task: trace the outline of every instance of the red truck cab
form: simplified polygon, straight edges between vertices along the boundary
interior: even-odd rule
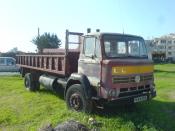
[[[144,40],[142,37],[132,35],[112,33],[102,33],[98,32],[96,33],[90,33],[83,37],[83,42],[79,59],[78,64],[78,73],[86,75],[92,87],[97,93],[96,95],[97,99],[109,102],[133,103],[151,99],[156,96],[156,93],[154,81],[154,76],[153,74],[154,70],[152,61],[148,59],[148,55]]]

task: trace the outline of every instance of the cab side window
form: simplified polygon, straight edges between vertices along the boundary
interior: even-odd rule
[[[86,39],[85,37],[84,46],[84,52],[85,56],[90,56],[90,57],[94,55],[95,45],[95,38],[93,37],[87,37]]]
[[[95,57],[100,58],[101,56],[101,50],[100,43],[98,39],[96,39],[95,50]]]

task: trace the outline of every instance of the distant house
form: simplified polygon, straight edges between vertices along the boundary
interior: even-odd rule
[[[170,33],[172,34],[162,36],[159,38],[155,38],[151,40],[146,40],[145,42],[148,48],[149,52],[151,52],[153,60],[154,59],[155,59],[163,61],[175,61],[175,35],[174,33]]]
[[[145,42],[148,54],[149,58],[152,59],[153,46],[152,41],[153,40],[145,40]]]

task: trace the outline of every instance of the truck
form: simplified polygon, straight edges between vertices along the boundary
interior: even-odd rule
[[[21,69],[21,74],[24,78],[24,84],[26,89],[30,91],[38,91],[41,84],[48,89],[55,91],[64,90],[63,94],[68,108],[76,111],[91,112],[96,107],[102,107],[107,104],[130,104],[150,100],[156,96],[156,90],[154,80],[154,69],[152,60],[149,59],[144,40],[142,37],[134,35],[115,33],[107,33],[96,30],[96,32],[92,32],[89,28],[86,34],[75,32],[70,32],[66,29],[65,42],[65,49],[44,49],[42,53],[24,54],[17,55],[17,64]],[[71,42],[70,37],[73,36],[79,37],[77,42]],[[77,49],[70,49],[70,44],[76,44],[78,45]]]

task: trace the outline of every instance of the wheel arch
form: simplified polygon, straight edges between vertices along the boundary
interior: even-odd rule
[[[66,95],[66,93],[69,87],[74,84],[81,84],[82,89],[83,88],[85,95],[86,98],[89,99],[92,97],[92,91],[90,83],[87,77],[85,76],[87,75],[74,73],[72,74],[71,75],[68,80],[67,83],[64,94],[65,97]]]

